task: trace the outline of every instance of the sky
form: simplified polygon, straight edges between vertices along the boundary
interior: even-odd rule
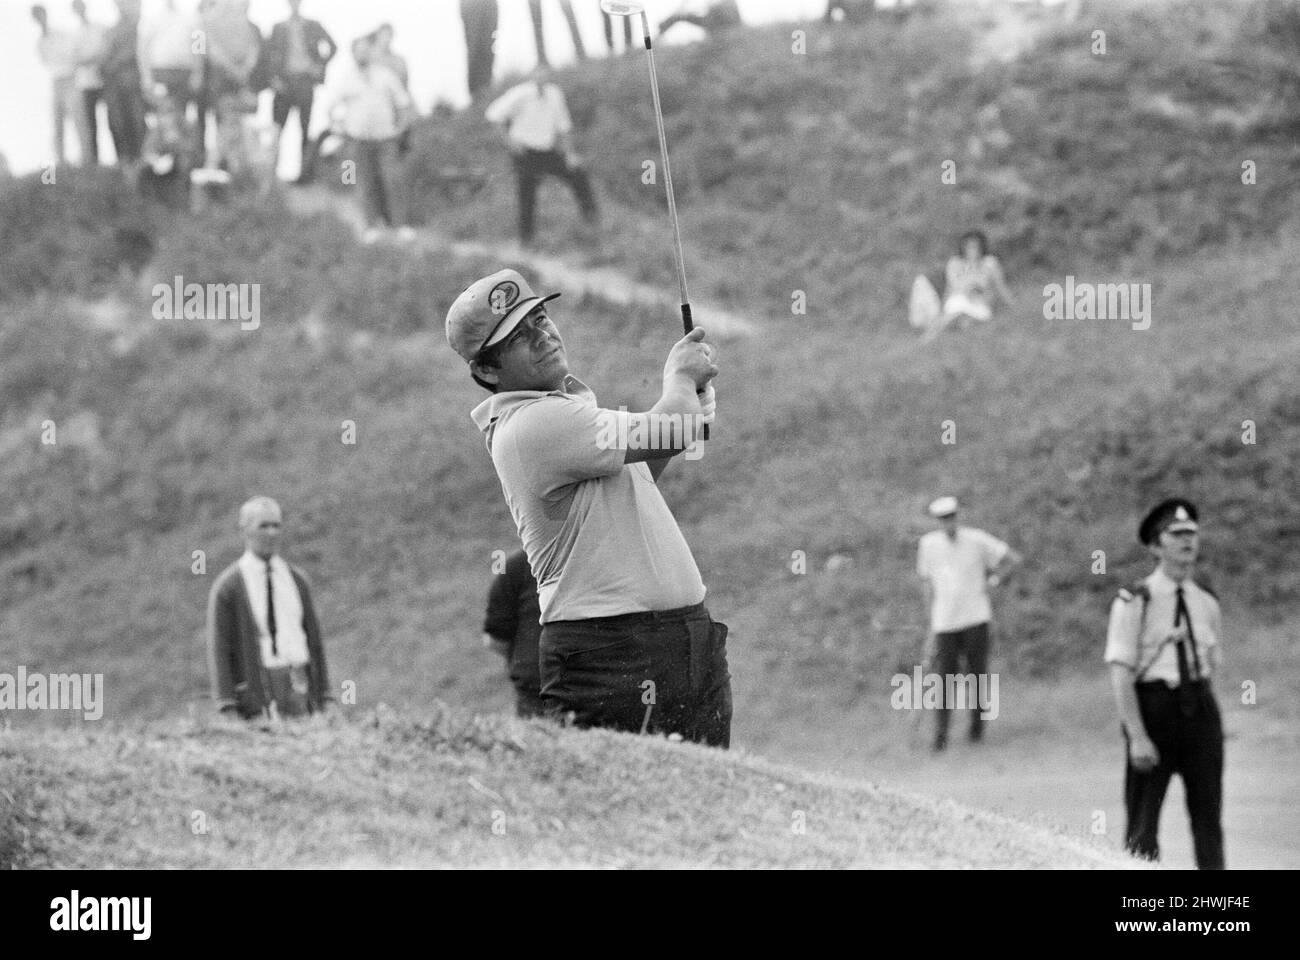
[[[462,107],[467,101],[464,39],[457,0],[305,0],[303,13],[322,22],[342,48],[326,79],[326,90],[347,67],[346,43],[385,22],[394,24],[394,49],[409,61],[411,89],[423,112],[440,100]],[[31,0],[0,0],[0,149],[13,173],[20,174],[43,168],[54,156],[50,81],[36,54],[37,29],[30,16]],[[499,0],[500,16],[495,75],[529,70],[536,61],[527,0]],[[828,0],[737,0],[743,20],[751,24],[821,17]],[[547,23],[547,51],[553,64],[571,62],[575,53],[557,0],[543,0]],[[599,0],[572,0],[582,36],[590,55],[606,56]],[[285,0],[251,0],[251,18],[265,33],[288,13]],[[109,25],[117,20],[114,0],[86,0],[91,21]],[[68,0],[45,0],[53,28],[75,25]],[[683,6],[680,0],[646,0],[652,24]],[[690,42],[702,34],[690,25],[679,25],[666,34],[665,43]],[[162,0],[143,0],[145,16],[161,5]],[[260,120],[269,121],[269,98],[264,96]],[[199,0],[177,0],[178,6],[194,10]],[[286,137],[287,155],[296,138]],[[325,116],[324,108],[314,111],[318,121]],[[297,161],[286,155],[286,166]]]

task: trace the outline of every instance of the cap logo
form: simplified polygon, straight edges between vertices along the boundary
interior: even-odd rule
[[[493,314],[500,316],[504,315],[518,302],[520,295],[519,287],[515,282],[507,280],[501,282],[494,286],[488,297],[488,303]]]

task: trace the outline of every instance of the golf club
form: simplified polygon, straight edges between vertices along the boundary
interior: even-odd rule
[[[694,326],[686,279],[679,223],[672,181],[669,157],[651,36],[644,3],[639,0],[599,0],[602,11],[611,16],[628,17],[640,15],[642,25],[644,42],[648,57],[654,110],[661,152],[663,175],[673,232],[675,259],[684,332],[690,333]],[[709,439],[710,433],[709,425],[705,423],[702,435],[705,440]]]

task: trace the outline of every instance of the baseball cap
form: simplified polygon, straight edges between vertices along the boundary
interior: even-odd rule
[[[1138,536],[1141,543],[1148,545],[1155,543],[1162,532],[1195,531],[1199,529],[1198,522],[1198,512],[1194,504],[1184,498],[1170,498],[1160,503],[1149,512],[1139,526]]]
[[[542,297],[536,294],[521,274],[511,269],[504,269],[471,283],[454,301],[446,316],[446,337],[452,348],[467,362],[471,362],[485,349],[505,339],[528,312],[537,306],[559,297],[559,292]]]
[[[952,496],[941,496],[930,503],[928,509],[929,514],[933,517],[940,518],[948,516],[956,513],[958,508],[958,502],[956,498]]]

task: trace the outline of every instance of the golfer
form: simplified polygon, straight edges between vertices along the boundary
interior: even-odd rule
[[[662,395],[648,412],[632,413],[598,408],[592,391],[570,374],[565,346],[545,304],[560,294],[538,297],[518,272],[506,269],[477,281],[456,298],[446,318],[449,345],[469,364],[473,379],[493,394],[470,414],[484,436],[538,587],[542,629],[538,650],[542,699],[549,715],[569,718],[578,726],[679,735],[684,739],[724,747],[729,745],[732,699],[725,647],[726,626],[713,621],[704,605],[705,588],[692,554],[655,483],[672,457],[691,447],[716,408],[710,382],[717,373],[716,353],[699,327],[673,345],[664,367]]]
[[[1223,869],[1225,864],[1221,820],[1224,743],[1220,713],[1209,679],[1220,664],[1221,611],[1216,597],[1191,579],[1199,553],[1198,511],[1189,501],[1176,497],[1156,505],[1139,525],[1139,539],[1158,560],[1155,571],[1132,587],[1121,590],[1111,608],[1105,653],[1126,746],[1125,791],[1127,850],[1152,861],[1159,858],[1157,835],[1161,807],[1173,773],[1182,776],[1193,837],[1196,863],[1199,869]]]

